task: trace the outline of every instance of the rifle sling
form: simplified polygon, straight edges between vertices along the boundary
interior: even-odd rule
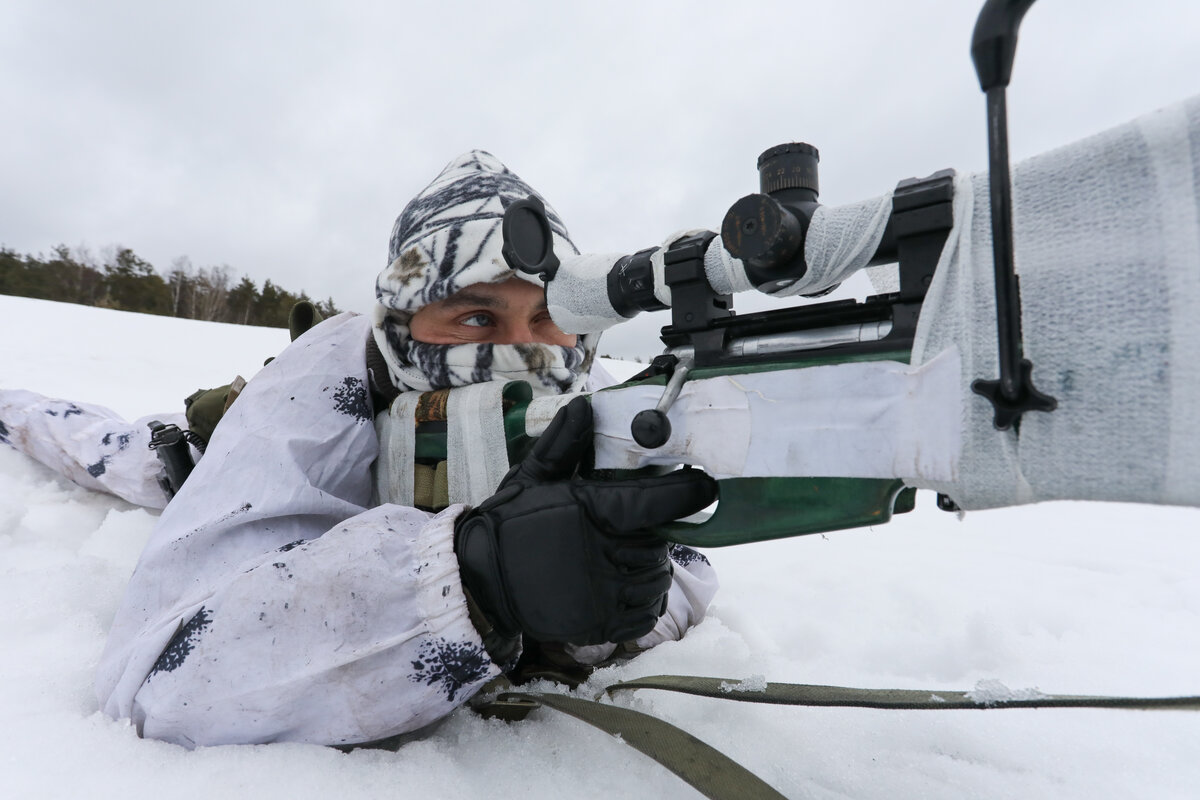
[[[708,697],[760,703],[809,706],[923,710],[1026,708],[1097,708],[1151,710],[1200,710],[1200,696],[1160,697],[1120,697],[1036,694],[1005,699],[989,699],[985,693],[894,689],[866,689],[834,686],[778,683],[765,683],[765,690],[758,687],[739,688],[740,681],[692,676],[658,675],[618,683],[607,687],[606,692],[644,688],[658,689]]]
[[[485,717],[513,721],[522,720],[532,711],[544,706],[574,717],[612,735],[658,762],[711,800],[754,800],[783,796],[732,759],[678,727],[650,715],[621,707],[556,693],[502,692],[493,700],[474,703],[472,708]],[[696,676],[654,675],[607,686],[606,693],[647,687],[707,697],[758,703],[809,706],[920,710],[1027,708],[1098,708],[1148,710],[1200,710],[1200,695],[1150,698],[1035,694],[1004,699],[989,699],[985,693],[890,689],[867,689],[820,685],[774,683],[744,688],[739,681]],[[509,683],[504,679],[496,684],[497,689]]]
[[[711,800],[779,800],[784,797],[750,771],[694,736],[671,724],[655,717],[629,709],[566,695],[525,692],[501,693],[494,701],[478,705],[475,709],[486,716],[519,719],[537,707],[547,707],[576,718],[621,740],[661,764]]]

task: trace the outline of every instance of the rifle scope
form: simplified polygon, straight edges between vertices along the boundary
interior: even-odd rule
[[[803,255],[804,239],[813,214],[819,205],[818,150],[810,144],[798,142],[779,145],[762,152],[757,161],[761,193],[744,196],[731,206],[722,223],[721,238],[727,251],[743,263],[747,277],[759,291],[771,293],[791,284],[803,276],[807,270]]]
[[[644,312],[673,309],[672,328],[689,331],[722,326],[716,319],[732,316],[731,294],[749,290],[817,297],[836,287],[846,274],[869,265],[900,263],[900,290],[906,301],[919,301],[927,288],[949,224],[953,186],[950,172],[899,182],[891,198],[881,197],[839,208],[819,205],[818,150],[810,144],[795,141],[765,150],[757,161],[761,192],[740,198],[726,213],[719,238],[710,233],[699,243],[693,235],[634,253],[568,255],[560,262],[553,252],[551,232],[542,204],[534,196],[509,205],[503,218],[504,257],[511,268],[542,278],[551,315],[562,330],[573,333],[599,332]],[[877,239],[863,234],[860,247],[870,247],[872,252],[806,252],[806,242],[814,230],[851,230],[869,233],[883,202],[893,209]],[[690,267],[670,266],[692,251],[701,246],[698,259]]]

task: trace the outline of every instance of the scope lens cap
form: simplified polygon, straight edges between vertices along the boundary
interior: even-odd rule
[[[560,263],[553,251],[552,233],[543,203],[533,195],[515,202],[506,209],[502,221],[502,255],[511,268],[533,275],[540,275],[544,282],[553,278]]]

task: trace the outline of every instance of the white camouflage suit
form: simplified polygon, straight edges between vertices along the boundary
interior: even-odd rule
[[[404,389],[422,390],[517,376],[546,391],[584,389],[595,341],[530,358],[530,346],[494,345],[405,348],[409,312],[474,283],[512,276],[499,257],[499,219],[507,203],[532,191],[493,157],[477,151],[456,159],[403,213],[392,236],[389,264],[376,285],[381,307],[373,319],[343,313],[304,334],[252,379],[218,425],[203,457],[179,494],[167,505],[132,576],[98,667],[96,685],[100,706],[110,717],[132,720],[141,735],[190,746],[285,741],[333,744],[366,742],[416,730],[447,715],[499,674],[469,617],[453,546],[453,526],[465,506],[454,505],[436,514],[390,503],[371,507],[372,465],[378,451],[367,340],[379,341],[392,383]],[[0,392],[0,437],[92,488],[115,491],[121,481],[138,490],[126,498],[152,507],[162,505],[144,433],[95,407],[51,401],[26,392]],[[706,559],[685,547],[671,549],[676,566],[666,612],[637,648],[679,638],[702,618],[718,583]],[[566,649],[582,662],[599,663],[616,649],[614,645]],[[440,285],[410,275],[416,256]],[[552,211],[559,247],[572,245]],[[98,479],[87,466],[105,464]]]

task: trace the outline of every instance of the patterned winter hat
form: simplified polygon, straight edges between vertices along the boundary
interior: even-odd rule
[[[512,202],[534,195],[544,202],[557,255],[578,253],[558,215],[542,197],[490,153],[478,150],[464,154],[448,164],[433,182],[408,203],[395,222],[389,245],[389,266],[378,276],[374,336],[388,366],[390,376],[399,388],[425,391],[499,379],[527,379],[537,392],[560,392],[580,389],[593,357],[598,335],[581,336],[577,345],[571,348],[545,344],[496,345],[492,344],[435,345],[412,340],[408,325],[415,311],[473,284],[504,281],[515,276],[540,285],[538,278],[510,269],[501,254],[503,213]]]

